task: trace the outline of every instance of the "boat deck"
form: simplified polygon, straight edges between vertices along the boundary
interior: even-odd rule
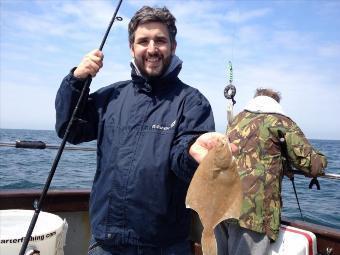
[[[50,212],[58,215],[67,221],[69,226],[67,236],[66,245],[64,249],[65,255],[72,254],[87,254],[88,242],[90,237],[90,233],[88,213],[88,205],[90,190],[50,190],[47,195],[43,206],[42,211]],[[313,232],[317,238],[317,248],[319,254],[332,255],[340,254],[340,230],[319,225],[298,220],[291,220],[283,217],[282,223],[286,225],[302,229]],[[42,190],[2,190],[0,193],[0,210],[13,209],[33,209],[34,200],[39,199]],[[202,227],[198,218],[197,214],[193,213],[193,220],[191,238],[193,242],[194,255],[202,255],[200,243],[199,245],[201,235]]]

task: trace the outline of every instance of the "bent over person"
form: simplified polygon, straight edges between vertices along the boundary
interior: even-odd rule
[[[214,123],[212,111],[209,102],[199,91],[183,83],[178,77],[183,62],[175,55],[176,47],[176,32],[175,19],[167,8],[142,7],[132,18],[128,27],[130,48],[133,59],[131,63],[131,80],[118,82],[89,94],[80,118],[84,121],[77,122],[72,128],[68,141],[75,144],[97,139],[97,166],[90,198],[90,217],[92,237],[88,254],[122,254],[127,255],[144,254],[151,255],[168,254],[181,255],[192,254],[188,238],[190,221],[190,210],[185,208],[185,196],[190,181],[198,165],[196,161],[188,152],[198,136],[209,131],[214,131]],[[94,50],[85,56],[78,66],[72,70],[63,80],[56,98],[56,132],[62,138],[87,76],[95,76],[103,64],[103,52]]]
[[[240,218],[238,222],[223,222],[216,227],[215,232],[218,243],[218,255],[264,255],[268,253],[270,242],[276,240],[279,232],[281,211],[281,184],[284,173],[283,164],[283,157],[286,153],[281,150],[280,139],[281,133],[286,142],[288,159],[293,166],[301,170],[308,176],[316,177],[323,174],[323,171],[327,164],[326,157],[314,149],[295,122],[285,115],[280,104],[280,94],[270,89],[257,89],[255,96],[246,106],[244,110],[235,117],[227,132],[230,142],[238,146],[239,150],[233,153],[236,159],[237,168],[241,179],[243,194],[243,199]]]

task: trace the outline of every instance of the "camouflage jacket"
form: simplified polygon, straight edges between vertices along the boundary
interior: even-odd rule
[[[278,130],[281,130],[285,137],[286,141],[289,160],[293,166],[307,173],[317,170],[320,175],[328,163],[325,156],[313,148],[295,122],[283,115],[276,113],[256,113],[245,110],[236,116],[227,131],[230,141],[239,147],[239,151],[235,155],[239,173],[241,178],[243,191],[243,202],[241,212],[241,216],[239,222],[240,226],[257,232],[264,233],[273,240],[276,240],[279,232],[281,211],[282,204],[281,197],[281,184],[283,176],[282,154],[281,154]]]

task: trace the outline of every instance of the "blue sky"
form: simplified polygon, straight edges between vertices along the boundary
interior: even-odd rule
[[[234,70],[234,84],[237,88],[235,113],[241,111],[257,87],[269,87],[282,92],[282,105],[287,115],[297,122],[308,138],[323,139],[340,139],[340,31],[340,2],[331,0],[323,1],[245,1],[188,1],[178,0],[158,1],[124,0],[118,15],[123,16],[123,21],[115,23],[104,48],[105,59],[103,70],[93,79],[91,87],[92,91],[120,80],[130,79],[130,55],[127,38],[127,24],[137,9],[144,5],[157,6],[167,6],[177,19],[178,37],[177,55],[184,61],[180,77],[186,83],[199,89],[209,100],[213,108],[217,131],[224,132],[226,127],[226,100],[223,95],[224,88],[228,83],[227,69],[228,61],[232,61]],[[0,0],[1,33],[0,38],[0,128],[53,129],[55,120],[54,101],[55,95],[62,79],[72,67],[77,65],[84,54],[99,46],[118,1],[101,0],[95,1],[48,0],[44,1],[20,0]]]

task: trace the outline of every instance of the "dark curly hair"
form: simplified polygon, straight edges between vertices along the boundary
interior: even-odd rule
[[[272,98],[278,102],[279,103],[280,103],[281,97],[280,93],[271,89],[263,88],[258,88],[255,93],[254,97],[261,96],[267,96]]]
[[[140,24],[144,24],[150,22],[159,22],[165,24],[168,29],[171,45],[177,44],[176,43],[176,39],[177,29],[175,23],[176,19],[175,18],[166,7],[160,8],[154,8],[147,6],[145,6],[141,8],[141,9],[137,11],[130,21],[128,27],[129,41],[130,47],[133,43],[135,38],[135,32],[137,28]]]

